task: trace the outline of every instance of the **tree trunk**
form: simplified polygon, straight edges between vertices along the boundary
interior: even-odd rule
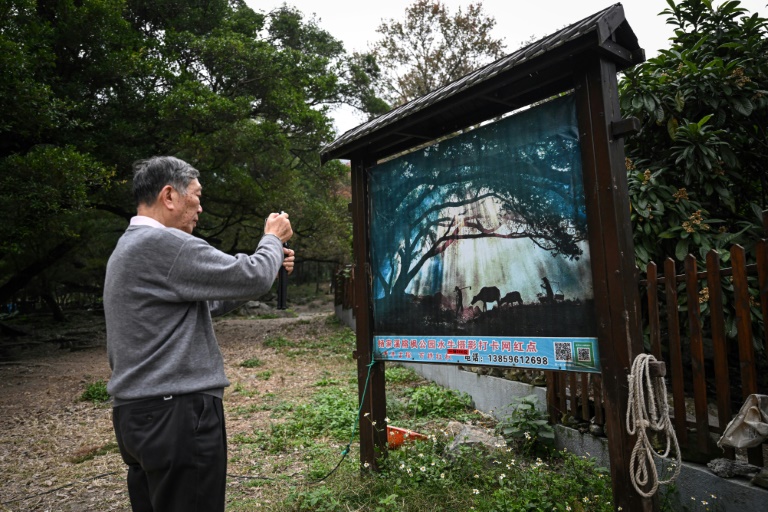
[[[55,247],[45,255],[39,259],[34,261],[14,275],[10,279],[0,286],[0,303],[8,302],[16,293],[24,288],[32,279],[57,262],[70,251],[76,247],[76,240],[66,240]]]
[[[41,296],[42,299],[46,304],[53,315],[54,321],[59,322],[67,322],[68,319],[61,308],[57,301],[53,295],[50,291],[45,291]]]

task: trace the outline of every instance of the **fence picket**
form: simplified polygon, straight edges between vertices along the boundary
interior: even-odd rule
[[[768,317],[768,240],[763,239],[758,242],[756,247],[757,257],[759,298],[764,324]],[[768,362],[768,329],[764,328],[764,356]],[[765,215],[766,221],[768,223],[768,215]]]
[[[568,378],[568,385],[570,393],[569,413],[572,418],[577,418],[578,414],[578,406],[577,381],[575,372],[567,372]]]
[[[720,274],[720,259],[718,251],[712,250],[707,253],[707,279],[708,297],[710,309],[710,324],[712,333],[714,365],[718,414],[718,424],[720,433],[724,432],[732,416],[728,358],[729,351],[725,333],[725,326],[723,309],[722,286]],[[731,448],[725,448],[725,456],[731,459],[735,458],[735,451]]]
[[[595,424],[602,426],[604,426],[605,422],[604,410],[603,406],[604,402],[602,390],[602,376],[598,374],[595,374],[591,376],[592,392],[594,398],[595,412]]]
[[[675,261],[671,258],[667,258],[664,267],[667,314],[667,322],[669,334],[669,345],[674,417],[674,425],[677,437],[681,444],[686,444],[688,439],[684,389],[684,381],[681,344],[677,303],[677,294]]]
[[[560,417],[568,411],[567,404],[567,377],[565,372],[557,372],[557,377],[559,397],[559,403],[558,410]]]
[[[757,385],[756,364],[752,339],[751,318],[749,299],[745,252],[743,247],[735,244],[731,249],[731,260],[733,271],[734,299],[736,312],[737,329],[742,390],[742,399],[746,399],[750,394],[757,393]],[[756,447],[748,450],[748,459],[749,463],[759,466],[763,465],[762,447]]]
[[[559,420],[555,404],[557,403],[557,381],[556,372],[552,371],[545,371],[546,385],[546,391],[547,411],[549,418],[552,423],[558,423]]]
[[[691,357],[691,364],[693,383],[695,417],[698,449],[703,453],[707,453],[709,444],[709,430],[707,397],[701,322],[700,315],[699,290],[697,275],[697,263],[694,255],[688,254],[684,260],[685,268],[687,305],[689,325],[689,345]]]
[[[657,282],[658,278],[657,271],[657,267],[654,262],[650,262],[647,267],[647,293],[648,315],[650,334],[650,345],[652,354],[658,361],[662,360],[658,296],[658,289]]]

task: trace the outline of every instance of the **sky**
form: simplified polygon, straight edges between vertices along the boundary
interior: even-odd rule
[[[295,7],[309,17],[314,14],[319,26],[343,42],[348,53],[367,51],[380,36],[375,30],[384,20],[404,20],[405,10],[415,0],[245,0],[253,10],[267,12],[285,3]],[[482,3],[484,12],[495,19],[494,37],[504,40],[507,52],[511,53],[521,47],[523,42],[544,37],[616,3],[614,0],[474,0]],[[672,27],[665,23],[666,16],[657,15],[668,7],[666,0],[625,0],[620,2],[624,8],[626,18],[638,38],[640,46],[645,49],[647,58],[656,55],[659,49],[668,48],[668,39],[673,35]],[[333,115],[338,135],[364,122],[365,118],[350,108],[337,111]],[[768,0],[743,0],[740,5],[752,13],[758,13],[763,17],[768,17]],[[441,0],[451,13],[470,4],[472,0]],[[717,5],[724,2],[714,0]]]

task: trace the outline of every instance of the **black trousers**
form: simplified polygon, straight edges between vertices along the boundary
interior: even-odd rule
[[[156,398],[114,407],[113,412],[113,423],[121,455],[128,468],[127,482],[133,512],[224,512],[227,458],[225,423],[221,399],[207,394],[197,393]]]

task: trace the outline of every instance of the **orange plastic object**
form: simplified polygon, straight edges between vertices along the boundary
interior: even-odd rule
[[[426,440],[428,439],[426,435],[402,428],[387,426],[387,437],[389,449],[394,449],[400,446],[406,441],[421,440]]]

